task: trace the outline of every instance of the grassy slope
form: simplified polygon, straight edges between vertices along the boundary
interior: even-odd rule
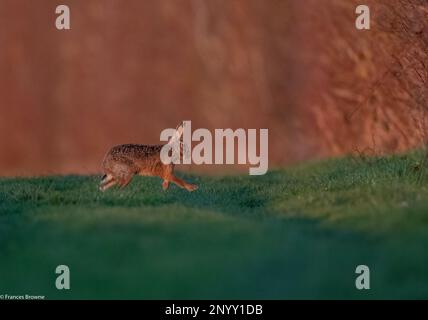
[[[423,170],[414,168],[419,155],[413,155],[357,161],[351,159],[336,160],[284,170],[275,170],[262,177],[189,177],[202,186],[196,193],[188,193],[173,186],[167,193],[161,191],[160,181],[155,178],[136,178],[126,191],[115,190],[102,194],[96,190],[97,177],[57,177],[26,179],[0,179],[0,292],[12,294],[41,294],[51,298],[356,298],[428,298],[428,183]],[[355,266],[366,263],[371,269],[371,290],[362,292],[355,289]],[[71,291],[56,291],[54,268],[61,263],[71,268]]]

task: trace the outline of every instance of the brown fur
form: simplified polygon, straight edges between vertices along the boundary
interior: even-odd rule
[[[135,175],[148,176],[157,176],[164,180],[162,184],[164,190],[168,190],[170,181],[189,191],[193,191],[197,189],[196,185],[190,184],[180,179],[174,175],[174,164],[165,165],[161,162],[160,153],[163,145],[148,145],[126,144],[113,147],[106,155],[103,161],[102,166],[105,175],[100,184],[100,190],[104,191],[112,187],[117,184],[121,188],[125,188],[131,181]]]

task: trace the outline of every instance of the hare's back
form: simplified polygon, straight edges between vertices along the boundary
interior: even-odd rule
[[[128,144],[121,145],[115,146],[108,152],[108,155],[114,157],[118,156],[119,157],[125,156],[135,158],[144,158],[148,156],[155,155],[159,155],[162,145],[148,145]]]
[[[104,158],[103,165],[105,167],[111,166],[114,163],[122,163],[139,165],[144,165],[145,162],[150,162],[157,161],[160,157],[160,152],[163,145],[149,145],[127,144],[122,145],[118,145],[111,148]]]

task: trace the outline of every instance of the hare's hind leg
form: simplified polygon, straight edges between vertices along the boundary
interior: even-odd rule
[[[109,174],[104,176],[100,184],[99,189],[101,191],[105,191],[113,186],[117,183],[112,175]]]
[[[113,178],[117,183],[121,189],[124,189],[131,181],[134,176],[137,172],[137,168],[131,160],[124,158],[119,158],[114,162],[111,169]]]
[[[124,188],[128,185],[132,179],[133,178],[133,174],[129,174],[131,175],[123,175],[119,177],[112,177],[111,179],[107,180],[103,180],[100,185],[99,189],[104,192],[105,191],[114,186],[117,184],[119,185],[122,190]]]
[[[117,184],[117,181],[113,180],[112,181],[106,184],[101,187],[100,188],[101,191],[103,192],[111,188],[112,187]]]
[[[131,181],[134,175],[134,173],[130,173],[129,171],[129,173],[122,175],[119,181],[119,185],[121,189],[124,189]]]

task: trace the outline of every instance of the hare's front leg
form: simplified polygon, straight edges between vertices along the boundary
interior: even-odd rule
[[[168,189],[169,185],[169,181],[174,183],[180,187],[185,189],[189,191],[190,192],[195,190],[199,187],[198,186],[191,184],[190,184],[179,178],[174,175],[174,166],[172,165],[168,165],[163,167],[162,173],[161,177],[165,180],[164,181],[162,185],[164,190]]]
[[[175,183],[176,184],[182,188],[184,188],[188,191],[190,192],[195,190],[198,189],[198,186],[193,184],[190,184],[183,180],[179,178],[172,174],[170,178],[171,182]]]
[[[169,186],[169,182],[168,180],[164,180],[162,184],[163,189],[164,191],[168,190]]]

